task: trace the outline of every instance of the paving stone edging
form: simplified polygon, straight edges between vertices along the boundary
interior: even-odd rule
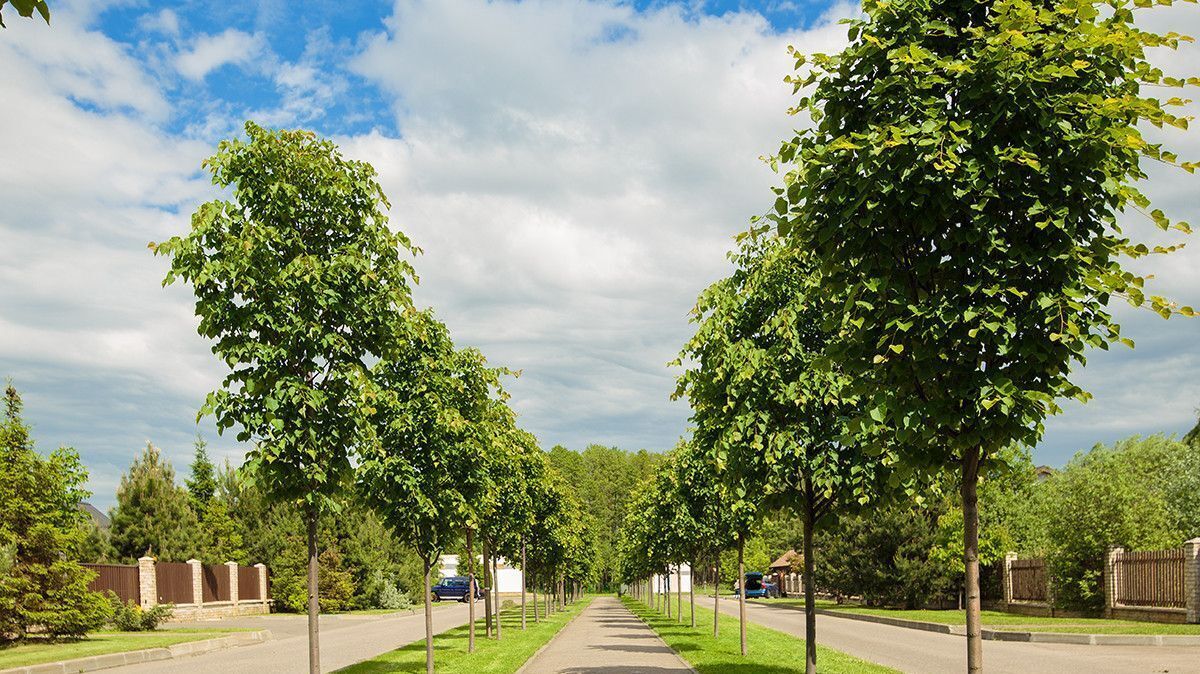
[[[0,670],[0,674],[75,674],[134,664],[174,659],[263,642],[271,638],[270,630],[259,630],[252,632],[239,632],[216,638],[179,643],[170,646],[99,655],[63,661],[24,666]]]
[[[1104,646],[1200,646],[1200,635],[1130,635],[1108,634],[1065,633],[997,630],[982,629],[981,634],[983,640],[1017,642],[1066,644]],[[824,609],[817,609],[816,613],[820,615],[938,633],[965,636],[965,626],[953,625]],[[804,610],[788,606],[782,606],[792,610]]]

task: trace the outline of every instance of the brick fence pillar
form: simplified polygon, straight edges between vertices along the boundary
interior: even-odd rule
[[[231,561],[227,561],[225,564],[228,570],[230,591],[229,601],[236,605],[239,601],[239,589],[238,585],[239,575],[238,566],[237,562]]]
[[[1185,544],[1185,593],[1187,613],[1186,618],[1187,623],[1200,623],[1200,537],[1189,540]]]
[[[1119,604],[1119,593],[1121,566],[1119,559],[1124,550],[1121,546],[1112,545],[1107,549],[1104,568],[1105,616],[1110,618],[1114,615],[1114,610]]]
[[[145,556],[138,559],[139,590],[140,600],[140,606],[144,609],[152,608],[157,605],[157,584],[155,562],[155,557]]]
[[[189,559],[186,563],[191,566],[192,589],[192,603],[199,607],[203,602],[202,569],[202,562],[195,559]]]
[[[267,569],[265,565],[260,563],[254,565],[258,572],[258,576],[259,598],[262,603],[267,603],[269,599],[268,594]]]
[[[1006,607],[1014,601],[1013,594],[1012,564],[1019,558],[1016,552],[1007,552],[1004,558],[1002,570],[1002,582],[1003,602]]]

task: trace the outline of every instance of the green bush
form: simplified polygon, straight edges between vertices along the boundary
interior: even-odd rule
[[[378,608],[397,610],[408,610],[413,607],[413,603],[409,596],[394,582],[384,581],[378,594],[375,599],[375,603]]]
[[[146,610],[132,602],[125,603],[115,593],[108,591],[108,598],[111,606],[112,624],[117,630],[127,632],[154,631],[162,621],[169,619],[172,614],[172,609],[164,605],[157,605]]]

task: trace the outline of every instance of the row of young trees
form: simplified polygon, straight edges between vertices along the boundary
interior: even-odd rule
[[[1143,215],[1161,230],[1191,231],[1154,209],[1136,186],[1147,160],[1196,169],[1142,135],[1140,124],[1186,128],[1187,120],[1168,111],[1182,100],[1161,101],[1140,94],[1143,86],[1181,87],[1200,80],[1169,77],[1147,59],[1148,48],[1175,48],[1184,37],[1146,32],[1135,24],[1134,3],[1075,1],[936,0],[932,2],[863,2],[864,17],[848,21],[850,45],[839,55],[796,56],[794,113],[808,113],[812,123],[784,142],[771,164],[784,173],[773,207],[742,239],[733,276],[704,291],[695,311],[698,330],[680,358],[690,366],[678,389],[693,405],[694,447],[717,486],[720,507],[733,523],[719,542],[745,530],[746,513],[786,504],[803,517],[805,574],[812,578],[814,530],[868,502],[920,498],[926,486],[952,474],[962,508],[968,672],[981,672],[978,484],[983,473],[1003,466],[1013,445],[1034,446],[1061,398],[1089,399],[1070,375],[1089,350],[1125,342],[1109,304],[1117,298],[1167,317],[1195,312],[1145,292],[1146,276],[1122,265],[1121,257],[1140,258],[1177,249],[1132,241],[1118,217]],[[626,557],[631,578],[680,553],[660,537],[650,537]],[[812,583],[807,583],[807,672],[816,670]],[[637,538],[644,513],[631,513],[629,538]]]
[[[193,216],[191,232],[150,247],[172,261],[164,285],[181,279],[194,287],[200,334],[213,340],[213,351],[230,369],[220,389],[210,394],[200,414],[213,414],[220,430],[235,428],[239,441],[253,443],[243,468],[247,480],[269,500],[293,504],[302,512],[306,527],[310,671],[318,672],[319,516],[350,492],[370,505],[383,523],[420,556],[424,574],[427,670],[433,672],[430,572],[439,556],[463,533],[471,582],[475,582],[475,543],[483,543],[486,560],[503,553],[563,591],[568,579],[585,580],[592,575],[588,527],[579,508],[554,481],[532,436],[518,429],[499,380],[508,371],[490,366],[479,350],[457,347],[431,310],[417,310],[410,295],[416,277],[407,255],[419,252],[404,234],[387,227],[387,202],[371,165],[343,158],[333,144],[305,131],[271,131],[247,122],[247,140],[226,140],[204,165],[232,198],[204,203]],[[470,602],[469,643],[474,648],[474,602]]]

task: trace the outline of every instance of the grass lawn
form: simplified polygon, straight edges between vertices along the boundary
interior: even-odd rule
[[[984,629],[1070,633],[1156,635],[1200,635],[1200,624],[1172,624],[1095,618],[1035,617],[996,611],[984,610],[981,615]],[[830,601],[817,601],[818,608],[861,614],[954,625],[965,625],[965,612],[957,610],[907,610],[867,607],[852,605],[840,605]],[[804,604],[803,598],[751,600],[766,604],[790,605],[801,609]]]
[[[467,654],[467,625],[434,636],[434,658],[437,672],[448,674],[510,674],[518,669],[591,601],[592,597],[585,597],[537,624],[533,623],[531,607],[525,632],[520,629],[520,608],[508,609],[501,612],[503,638],[498,641],[484,637],[484,618],[476,621],[476,650],[474,654]],[[401,673],[406,672],[421,673],[425,672],[425,643],[423,639],[396,650],[338,671],[349,674]]]
[[[97,632],[83,639],[55,641],[33,637],[15,645],[0,647],[0,669],[4,669],[85,657],[168,646],[181,643],[220,637],[239,630],[224,630],[180,629],[149,632]]]
[[[712,611],[697,604],[696,610],[696,629],[670,619],[637,601],[625,596],[624,604],[654,629],[664,641],[702,674],[741,674],[747,672],[767,674],[789,674],[805,670],[805,640],[754,623],[747,623],[748,656],[741,657],[739,630],[736,617],[721,615],[719,638],[712,638]],[[867,674],[890,673],[897,670],[874,664],[828,648],[818,645],[818,670],[824,674]],[[685,606],[685,621],[688,614]]]

